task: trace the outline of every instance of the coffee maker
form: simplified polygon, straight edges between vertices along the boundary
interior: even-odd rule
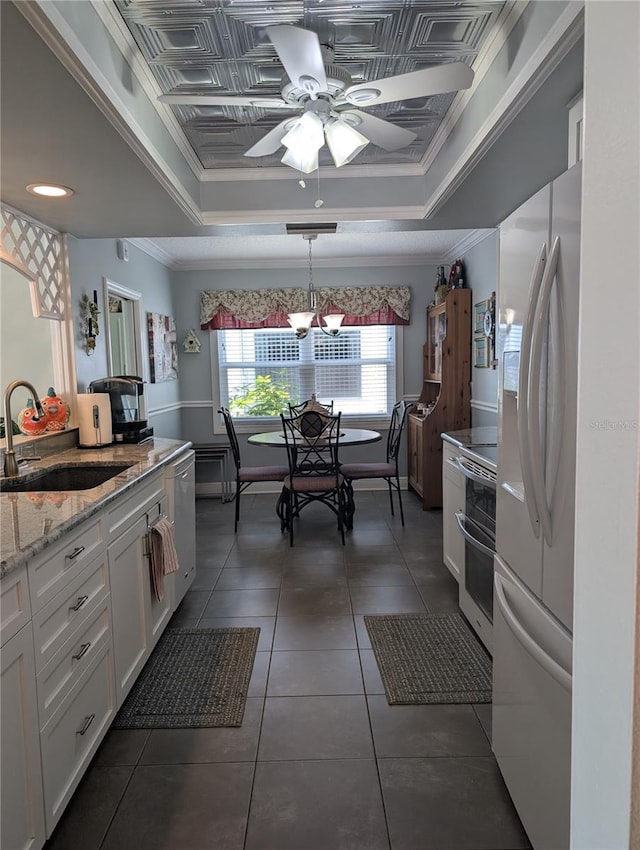
[[[100,393],[107,393],[110,398],[113,437],[114,442],[137,443],[153,435],[153,429],[147,425],[143,394],[144,381],[139,377],[135,376],[113,376],[92,381],[89,386],[89,392]]]

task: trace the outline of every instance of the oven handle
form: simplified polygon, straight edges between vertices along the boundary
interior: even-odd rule
[[[463,475],[469,479],[489,487],[495,490],[496,488],[496,481],[482,476],[474,472],[465,465],[460,457],[455,457],[450,459],[451,461]]]
[[[465,527],[466,516],[461,512],[456,512],[455,515],[456,521],[463,536],[473,547],[492,558],[495,556],[496,552],[485,545],[475,538],[470,533]]]

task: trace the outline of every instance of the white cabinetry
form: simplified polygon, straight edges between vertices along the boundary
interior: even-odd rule
[[[148,537],[150,525],[161,515],[166,513],[166,498],[162,475],[158,474],[150,481],[133,488],[126,498],[108,513],[107,522],[109,539],[108,556],[112,603],[117,705],[120,706],[135,681],[172,614],[171,582],[165,582],[165,593],[162,601],[156,601],[151,588]]]
[[[23,850],[30,848],[37,850],[43,845],[45,837],[44,814],[36,697],[33,637],[30,625],[26,625],[3,645],[1,651],[1,745],[2,749],[1,768],[1,835],[0,846],[5,850]]]
[[[180,568],[173,576],[174,588],[174,609],[178,606],[195,578],[196,570],[195,502],[195,451],[189,451],[165,468],[169,517],[174,525],[176,549]]]
[[[23,565],[11,570],[0,582],[1,694],[2,793],[1,850],[39,850],[51,834],[119,708],[195,575],[195,497],[193,452],[187,452],[165,470],[160,468]],[[149,530],[155,520],[169,512],[175,528],[181,572],[165,577],[163,600],[155,599],[150,575]]]
[[[464,512],[465,490],[464,478],[455,461],[457,454],[456,447],[446,441],[443,441],[443,553],[444,563],[459,583],[463,572],[465,554],[464,539],[458,527],[455,514]]]

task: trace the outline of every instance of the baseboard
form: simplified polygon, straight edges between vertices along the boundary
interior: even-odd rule
[[[218,497],[222,497],[222,486],[221,482],[201,482],[196,484],[196,497],[207,498]],[[360,481],[355,481],[353,486],[355,491],[380,491],[387,490],[387,485],[384,480],[372,479],[367,479]],[[257,494],[279,494],[282,488],[281,484],[274,482],[258,482],[251,485],[249,492]],[[400,477],[400,485],[402,490],[408,490],[408,481],[406,477]],[[234,485],[231,483],[231,492],[233,492]]]

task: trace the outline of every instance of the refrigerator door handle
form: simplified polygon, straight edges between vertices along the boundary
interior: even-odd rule
[[[572,690],[572,676],[536,642],[521,624],[510,606],[505,591],[505,581],[497,572],[493,574],[496,580],[494,584],[496,601],[508,627],[514,636],[529,655],[556,681],[570,694]]]
[[[461,533],[466,540],[476,549],[492,558],[496,555],[496,552],[485,545],[478,540],[465,528],[465,523],[470,521],[473,525],[473,521],[468,519],[463,512],[455,512],[455,518]],[[488,530],[486,535],[489,535]]]
[[[517,428],[520,459],[525,499],[533,532],[537,538],[540,533],[540,525],[538,509],[536,503],[531,463],[531,452],[529,440],[528,406],[531,365],[531,350],[533,325],[538,297],[544,274],[546,258],[546,243],[542,242],[534,266],[529,291],[529,299],[522,332],[521,353],[519,368],[517,409]]]
[[[531,344],[531,365],[527,407],[528,415],[528,431],[530,435],[530,449],[532,480],[536,504],[544,538],[548,546],[552,546],[552,529],[551,514],[546,491],[545,470],[545,459],[542,448],[542,439],[540,427],[540,382],[543,363],[543,351],[544,331],[548,322],[550,298],[557,271],[561,238],[556,237],[542,280],[533,326]]]

